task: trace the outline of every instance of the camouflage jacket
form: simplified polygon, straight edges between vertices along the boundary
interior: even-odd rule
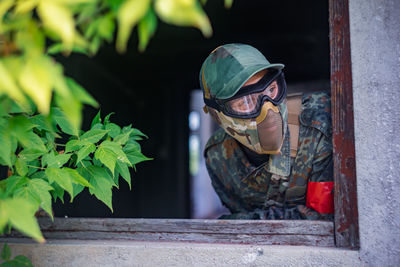
[[[258,166],[253,165],[246,155],[243,147],[232,137],[225,133],[223,129],[217,130],[211,137],[206,145],[204,153],[207,168],[214,188],[222,202],[233,213],[222,218],[243,219],[332,219],[332,215],[319,213],[312,209],[305,206],[307,187],[308,182],[333,182],[332,147],[332,133],[330,107],[330,96],[328,91],[303,95],[302,100],[302,111],[299,117],[300,124],[299,139],[297,154],[295,158],[290,158],[290,133],[286,134],[280,154],[270,156],[265,162]]]

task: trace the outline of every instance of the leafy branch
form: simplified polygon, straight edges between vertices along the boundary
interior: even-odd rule
[[[30,260],[26,257],[22,255],[18,255],[11,259],[11,250],[7,243],[4,243],[2,250],[1,249],[0,259],[4,261],[0,265],[0,267],[19,266],[29,267],[33,267],[33,265]]]
[[[99,107],[98,103],[74,80],[64,75],[63,66],[52,57],[57,52],[67,56],[71,53],[82,53],[92,57],[105,42],[112,43],[115,37],[116,50],[121,53],[126,51],[129,37],[136,26],[139,41],[138,50],[144,51],[157,28],[158,18],[164,22],[180,26],[191,26],[199,28],[205,37],[212,35],[212,29],[208,18],[202,8],[206,1],[188,0],[1,0],[0,5],[0,165],[6,166],[10,171],[10,176],[0,181],[0,234],[13,227],[40,242],[45,242],[34,215],[40,207],[52,217],[51,203],[59,198],[63,201],[65,192],[69,193],[71,202],[85,187],[112,210],[112,187],[118,187],[120,177],[131,186],[130,168],[135,168],[136,164],[149,159],[142,154],[138,141],[147,136],[131,126],[121,127],[111,122],[108,114],[102,123],[99,113],[94,119],[88,132],[81,132],[82,110],[84,104]],[[232,0],[224,0],[227,7],[232,4]]]
[[[78,135],[71,135],[67,133],[72,127],[60,109],[52,108],[51,112],[58,115],[46,117],[42,115],[29,116],[25,114],[14,115],[10,120],[6,116],[0,117],[0,136],[4,145],[0,147],[0,163],[9,167],[12,175],[5,179],[0,181],[0,229],[4,229],[8,221],[16,228],[41,242],[42,238],[33,214],[41,208],[53,218],[51,202],[59,198],[62,202],[66,191],[69,195],[71,200],[86,188],[113,211],[111,199],[112,199],[112,187],[119,187],[120,177],[131,186],[131,177],[129,169],[134,168],[136,164],[150,159],[143,155],[138,141],[148,137],[139,130],[128,126],[122,128],[110,121],[108,115],[102,123],[100,113],[92,120],[91,129]],[[69,140],[61,148],[55,141],[62,136]]]

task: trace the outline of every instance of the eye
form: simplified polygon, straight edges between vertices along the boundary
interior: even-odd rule
[[[269,97],[274,98],[276,97],[278,91],[278,87],[276,82],[275,81],[267,87],[266,92],[266,93]]]
[[[267,88],[267,94],[270,96],[273,94],[276,88],[277,87],[273,84],[271,85]]]
[[[269,92],[272,93],[273,93],[274,89],[275,91],[275,86],[273,86],[269,88]]]

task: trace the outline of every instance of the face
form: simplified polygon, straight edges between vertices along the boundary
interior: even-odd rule
[[[257,126],[259,134],[260,143],[263,149],[268,151],[273,150],[279,149],[283,138],[282,120],[280,115],[269,110],[267,115],[265,119]],[[266,94],[271,98],[275,98],[278,94],[278,87],[276,79],[262,92],[252,95],[256,100],[260,94]],[[254,84],[258,82],[269,70],[263,70],[250,77],[243,86]],[[247,107],[238,101],[237,105],[237,109],[250,108],[252,107]],[[252,103],[256,103],[256,101],[252,101]]]
[[[218,124],[230,135],[243,144],[257,153],[270,154],[275,154],[279,153],[283,138],[283,122],[278,107],[266,100],[261,107],[256,108],[261,108],[260,113],[257,117],[250,119],[233,118],[220,112],[215,111],[213,108],[207,107],[211,115]],[[279,94],[279,89],[278,82],[275,80],[260,92],[256,92],[236,99],[229,100],[231,111],[238,112],[249,112],[255,108],[259,99],[261,94],[269,96],[269,98],[275,99]],[[245,82],[243,86],[247,86],[257,83],[267,74],[267,70],[262,70],[251,77]]]

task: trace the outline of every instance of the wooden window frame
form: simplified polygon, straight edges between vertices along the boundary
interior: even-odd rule
[[[40,218],[39,222],[45,237],[51,239],[65,239],[86,240],[90,239],[113,240],[170,241],[220,243],[272,245],[300,245],[334,247],[353,249],[359,249],[359,233],[356,182],[354,136],[353,102],[350,45],[349,12],[348,0],[329,0],[329,8],[331,76],[332,114],[333,131],[334,165],[334,177],[335,185],[334,190],[335,218],[334,222],[318,221],[276,221],[224,220],[150,219],[111,219],[77,218],[57,218],[52,222],[46,218]],[[22,236],[14,232],[11,236]]]

